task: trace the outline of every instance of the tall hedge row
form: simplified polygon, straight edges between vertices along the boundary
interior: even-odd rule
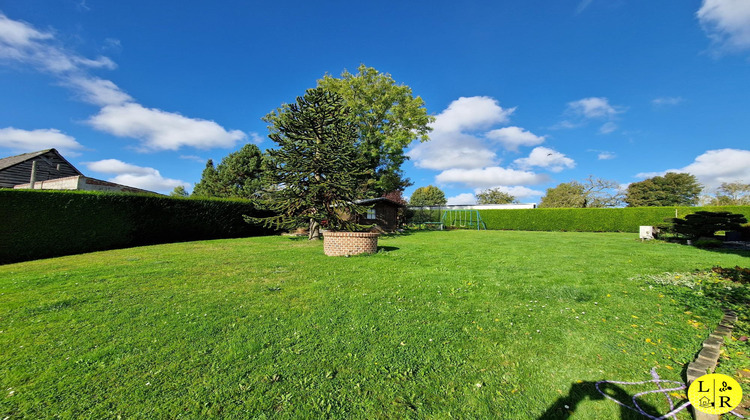
[[[750,220],[750,206],[725,206],[721,207],[653,207],[621,208],[587,208],[583,209],[561,208],[505,210],[480,210],[480,214],[488,229],[495,230],[559,231],[602,232],[638,232],[641,225],[656,225],[663,224],[665,218],[680,217],[699,211],[725,211],[742,214]]]
[[[270,230],[246,223],[242,215],[264,216],[248,201],[218,199],[200,200],[159,196],[93,192],[10,190],[0,190],[0,264],[110,249],[144,245],[206,239],[257,236],[274,233]]]

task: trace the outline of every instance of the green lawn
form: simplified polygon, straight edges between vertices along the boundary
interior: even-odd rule
[[[652,366],[664,379],[683,380],[682,373],[722,315],[716,303],[685,299],[671,287],[653,286],[637,276],[749,265],[748,254],[723,253],[658,242],[641,243],[634,234],[485,231],[446,231],[381,238],[379,254],[348,258],[324,256],[321,242],[272,237],[182,243],[103,252],[0,266],[0,418],[285,418],[515,418],[564,417],[572,410],[574,419],[620,418],[620,407],[599,396],[592,384],[599,380],[639,381],[649,379]],[[625,386],[612,391],[625,398],[646,388]],[[656,397],[644,401],[664,413],[667,405]]]

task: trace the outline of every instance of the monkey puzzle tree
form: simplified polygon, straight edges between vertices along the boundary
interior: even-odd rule
[[[296,228],[306,224],[309,228],[308,239],[319,239],[321,223],[326,223],[331,230],[352,230],[362,228],[349,216],[363,213],[366,208],[353,203],[363,192],[359,181],[367,172],[366,163],[355,147],[357,135],[356,127],[349,121],[349,111],[338,94],[319,88],[308,90],[304,96],[297,98],[295,103],[284,105],[266,116],[264,120],[271,123],[269,136],[280,147],[269,150],[264,170],[268,208],[278,215],[269,218],[261,219],[267,226],[274,225],[278,228]]]

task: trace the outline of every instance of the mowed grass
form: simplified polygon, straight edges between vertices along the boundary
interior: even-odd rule
[[[634,234],[477,231],[420,232],[380,239],[381,253],[349,258],[324,256],[321,242],[272,237],[195,242],[126,249],[0,266],[0,418],[435,418],[566,418],[620,418],[622,408],[598,395],[592,384],[599,380],[640,381],[650,379],[653,366],[663,378],[684,381],[683,371],[722,316],[716,305],[690,307],[632,276],[747,264],[747,256],[656,242],[641,243]],[[627,398],[647,388],[622,386],[609,392]],[[664,415],[668,405],[656,397],[642,402]]]

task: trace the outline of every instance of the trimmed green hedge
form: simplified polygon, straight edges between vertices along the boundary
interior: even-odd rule
[[[641,225],[659,225],[664,223],[664,219],[677,216],[681,217],[699,211],[725,211],[742,214],[750,220],[750,206],[723,206],[721,207],[663,207],[609,208],[561,208],[502,210],[480,210],[480,214],[488,229],[495,230],[557,231],[604,232],[638,232]]]
[[[150,195],[73,191],[0,190],[0,264],[110,249],[164,243],[198,240],[267,235],[274,231],[245,223],[242,215],[252,215],[262,217],[268,215],[258,211],[252,203],[242,200],[214,199],[201,200]]]

